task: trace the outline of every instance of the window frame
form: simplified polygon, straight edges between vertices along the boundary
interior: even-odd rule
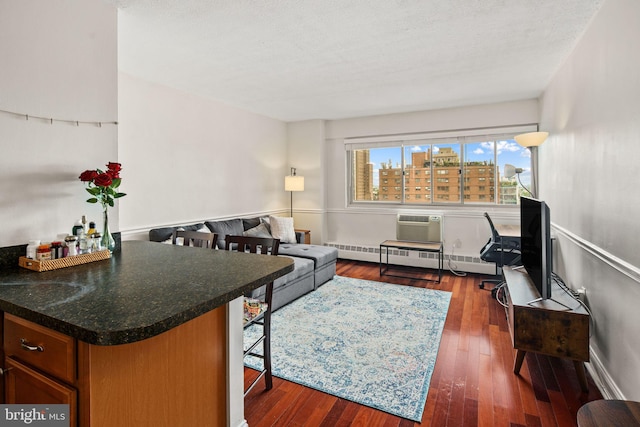
[[[502,127],[488,133],[489,128],[466,130],[462,136],[451,136],[450,132],[439,132],[428,134],[415,134],[398,137],[391,136],[381,137],[349,138],[344,139],[347,165],[347,206],[359,207],[364,206],[377,206],[384,207],[395,206],[407,208],[441,207],[459,207],[470,208],[487,207],[508,209],[519,205],[500,203],[503,199],[498,190],[501,180],[496,179],[499,175],[498,150],[496,144],[500,141],[513,140],[516,134],[537,131],[537,123],[512,127]],[[408,172],[405,152],[408,146],[430,146],[432,150],[435,145],[459,145],[459,200],[454,202],[446,202],[443,194],[434,194],[439,184],[446,186],[449,183],[439,182],[439,178],[445,178],[450,175],[448,170],[434,169],[433,161],[425,174],[425,183],[420,185],[428,192],[421,193],[421,201],[417,202],[418,197],[412,197],[411,201],[407,200],[406,188],[409,184],[407,178]],[[383,199],[380,194],[378,200],[355,200],[356,194],[355,158],[354,151],[358,150],[396,147],[400,150],[401,166],[401,173],[380,173],[388,178],[400,176],[402,183],[388,183],[388,187],[400,187],[401,191],[399,196],[389,195]],[[466,201],[469,193],[464,191],[470,176],[465,173],[466,163],[466,152],[465,147],[469,144],[476,144],[482,142],[493,142],[493,179],[483,179],[483,185],[493,189],[491,196],[495,199],[489,202],[475,201]],[[533,184],[537,179],[534,175],[538,169],[535,164],[537,158],[532,155],[529,161]],[[378,183],[378,191],[383,184]]]

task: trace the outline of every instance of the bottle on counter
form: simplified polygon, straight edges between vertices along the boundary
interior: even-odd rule
[[[41,242],[40,240],[30,240],[26,250],[26,258],[35,259],[36,259],[38,246],[40,246]]]
[[[51,243],[51,259],[57,259],[62,258],[64,257],[63,250],[62,242],[58,241],[54,241],[52,242]]]
[[[77,220],[72,228],[72,235],[77,236],[79,236],[80,232],[83,228],[83,226],[81,220]]]
[[[95,222],[91,221],[89,223],[89,227],[87,233],[88,237],[91,238],[93,234],[97,231],[95,227]]]
[[[92,252],[95,252],[103,250],[101,242],[101,234],[98,232],[94,232],[91,236],[91,248]]]
[[[65,242],[67,245],[67,256],[74,256],[78,255],[77,244],[78,237],[74,235],[70,235],[65,238]]]
[[[89,238],[87,234],[87,224],[86,217],[87,216],[83,215],[81,220],[82,228],[79,232],[78,239],[79,254],[85,254],[91,252]]]
[[[51,248],[49,244],[43,244],[39,245],[36,251],[36,259],[39,261],[50,260],[52,259],[51,254]]]

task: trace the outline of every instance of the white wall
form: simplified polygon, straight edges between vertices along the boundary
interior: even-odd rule
[[[124,239],[133,238],[137,232],[144,239],[149,228],[167,225],[180,224],[230,216],[247,216],[267,212],[281,211],[289,204],[288,193],[284,193],[284,176],[288,174],[287,143],[287,129],[285,123],[190,94],[120,73],[119,84],[119,154],[123,167],[123,188],[129,195],[120,201],[121,225]]]
[[[640,203],[638,192],[637,162],[640,157],[640,53],[634,41],[640,40],[640,2],[633,0],[608,0],[604,5],[571,55],[549,84],[541,101],[541,128],[550,132],[550,138],[540,149],[540,196],[550,204],[552,221],[557,229],[556,269],[573,288],[585,287],[594,322],[591,340],[593,370],[603,383],[603,393],[610,397],[640,400],[640,342],[637,337],[640,320],[640,253],[638,246]]]
[[[288,133],[288,166],[297,168],[296,174],[305,177],[305,191],[293,193],[293,212],[295,228],[311,230],[311,241],[315,244],[321,244],[325,239],[325,221],[326,191],[325,186],[326,174],[331,172],[325,167],[326,156],[325,149],[325,122],[320,119],[289,123],[287,127]],[[291,208],[291,193],[286,193],[289,200],[289,208]]]
[[[0,109],[35,116],[64,120],[98,122],[117,121],[117,79],[116,8],[100,0],[3,0],[0,4]],[[31,239],[52,240],[60,233],[70,233],[74,222],[84,214],[101,224],[101,209],[99,204],[91,205],[84,201],[89,197],[78,177],[85,169],[103,168],[108,161],[117,161],[117,127],[113,125],[74,124],[58,121],[53,122],[0,112],[0,222],[2,226],[0,246],[26,244]],[[110,210],[114,232],[118,226],[118,209]]]
[[[368,117],[331,121],[326,123],[326,162],[327,220],[326,241],[344,244],[377,247],[384,239],[396,239],[396,217],[398,213],[443,214],[443,237],[445,244],[445,254],[451,254],[453,241],[461,239],[462,245],[454,254],[478,258],[480,250],[490,236],[489,226],[483,215],[485,211],[490,212],[494,220],[501,222],[516,222],[520,212],[514,207],[499,207],[484,206],[475,208],[454,206],[413,207],[401,206],[367,208],[365,205],[348,207],[346,194],[347,168],[343,138],[438,131],[538,123],[538,100],[523,101],[419,112]],[[493,266],[468,265],[466,270],[490,273],[494,271]],[[363,255],[355,259],[374,260],[375,256]]]

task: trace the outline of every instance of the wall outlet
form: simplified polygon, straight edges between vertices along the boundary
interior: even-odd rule
[[[585,302],[586,296],[586,289],[584,286],[577,289],[578,297],[582,302]]]
[[[462,244],[462,241],[460,239],[456,239],[453,244],[453,247],[456,248],[461,248]]]

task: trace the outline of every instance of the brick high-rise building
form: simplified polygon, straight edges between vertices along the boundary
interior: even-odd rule
[[[404,177],[404,201],[408,203],[453,202],[461,202],[461,180],[460,157],[451,147],[443,147],[433,157],[433,166],[431,162],[431,150],[412,153],[411,164],[406,166]],[[468,162],[464,167],[465,176],[464,191],[464,202],[495,203],[496,199],[495,178],[496,170],[495,165],[485,162]],[[391,163],[381,165],[379,172],[379,184],[378,199],[382,201],[402,201],[402,194],[403,172],[401,167],[393,167]]]
[[[373,166],[370,162],[370,155],[369,150],[354,150],[355,191],[355,201],[374,200],[373,173]]]

